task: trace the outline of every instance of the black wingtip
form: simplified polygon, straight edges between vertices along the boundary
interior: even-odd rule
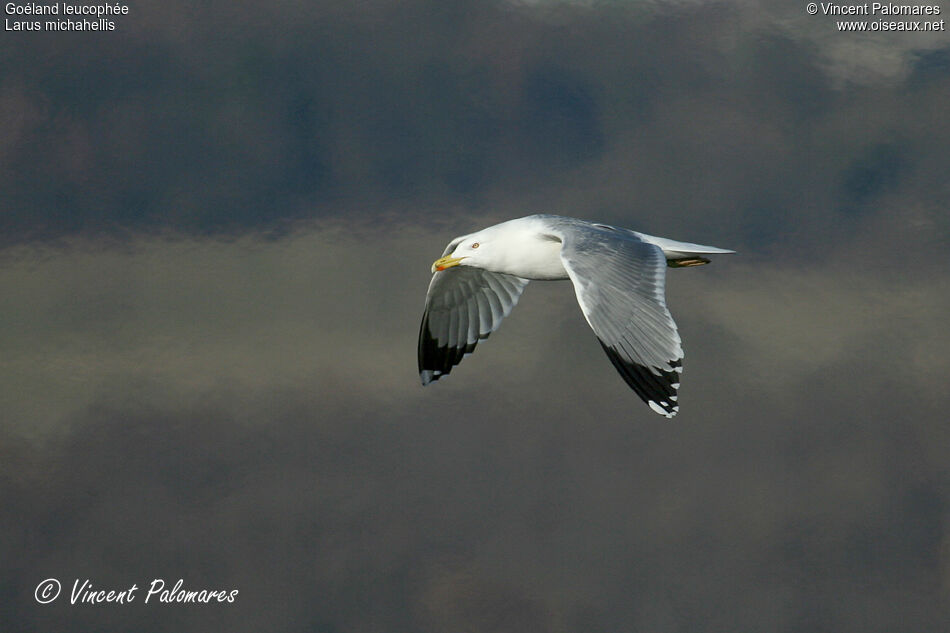
[[[669,364],[673,370],[665,370],[658,368],[645,366],[626,360],[613,348],[600,341],[601,345],[614,366],[626,382],[645,403],[655,412],[668,418],[674,417],[679,411],[677,391],[679,384],[682,365],[681,360],[671,360]]]
[[[464,356],[473,352],[478,341],[459,346],[440,345],[432,335],[429,328],[429,315],[427,310],[423,316],[420,328],[418,347],[418,367],[423,387],[450,373],[453,367],[459,364]],[[478,340],[483,340],[488,337],[488,333],[480,336]]]

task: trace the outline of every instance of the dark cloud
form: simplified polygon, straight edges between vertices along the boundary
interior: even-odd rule
[[[945,45],[930,39],[846,38],[818,19],[769,3],[753,14],[738,4],[436,3],[397,3],[174,3],[134,8],[113,34],[23,35],[2,44],[7,65],[0,84],[2,221],[0,379],[0,619],[10,630],[281,631],[851,631],[940,630],[950,615],[948,403],[950,282],[946,174],[950,96]],[[414,370],[415,339],[431,262],[454,235],[542,209],[741,250],[702,269],[669,271],[668,296],[687,351],[680,415],[671,423],[651,414],[617,376],[580,314],[569,283],[532,284],[506,324],[445,380],[423,389]],[[37,605],[32,591],[49,576],[113,589],[183,578],[188,588],[239,589],[235,605]]]
[[[251,5],[166,3],[161,7],[139,7],[110,38],[35,34],[27,47],[7,45],[10,62],[1,90],[4,115],[14,123],[2,149],[6,203],[3,236],[7,243],[72,234],[173,229],[203,234],[286,227],[287,221],[359,213],[398,201],[407,208],[450,206],[481,213],[516,200],[533,208],[586,211],[615,220],[675,207],[684,227],[715,219],[758,226],[775,225],[777,204],[793,212],[790,187],[807,182],[814,213],[841,207],[842,189],[858,187],[868,148],[889,145],[907,155],[919,121],[906,115],[901,74],[851,92],[840,86],[848,71],[828,63],[838,49],[809,37],[815,29],[776,28],[768,11],[752,22],[739,7],[680,4],[675,10],[654,12],[561,3],[530,8],[516,3],[462,3],[450,8],[423,0],[351,10],[346,3],[278,4],[264,13]],[[855,43],[853,59],[905,60],[917,112],[935,112],[947,104],[939,49],[925,48],[926,37],[914,48],[889,43],[886,55],[863,40]],[[838,123],[868,117],[870,109],[889,118],[850,128]],[[571,200],[593,177],[597,190]],[[887,174],[899,186],[911,173]]]

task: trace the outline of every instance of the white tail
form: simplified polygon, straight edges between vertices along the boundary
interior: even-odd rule
[[[704,254],[732,254],[736,251],[716,247],[676,241],[664,238],[647,235],[637,232],[633,232],[641,239],[657,246],[663,250],[664,254],[668,260],[681,259]]]

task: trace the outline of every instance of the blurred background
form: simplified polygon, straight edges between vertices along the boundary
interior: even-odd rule
[[[0,625],[5,631],[317,631],[321,632],[938,631],[950,622],[950,334],[950,178],[950,38],[939,33],[839,33],[833,19],[778,0],[271,2],[132,2],[110,32],[6,32],[0,42]],[[580,314],[569,282],[534,283],[501,328],[446,379],[422,389],[414,351],[431,263],[454,236],[535,211],[569,215],[740,251],[703,268],[668,271],[668,300],[686,348],[680,415],[670,422],[652,413],[618,377]],[[142,604],[153,578],[190,589],[239,589],[234,605]],[[69,605],[75,578],[105,590],[140,586],[138,601],[127,605]],[[64,594],[47,606],[33,600],[38,583],[60,578]]]

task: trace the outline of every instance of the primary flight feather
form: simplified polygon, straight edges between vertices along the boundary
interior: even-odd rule
[[[683,352],[676,326],[664,301],[665,268],[701,265],[710,262],[703,255],[731,253],[735,251],[653,237],[630,230],[561,216],[534,215],[505,222],[451,240],[440,259],[434,262],[418,341],[418,363],[423,386],[446,375],[483,339],[487,338],[511,311],[529,280],[571,279],[582,312],[612,362],[629,386],[656,412],[670,418],[678,412],[677,394]]]

